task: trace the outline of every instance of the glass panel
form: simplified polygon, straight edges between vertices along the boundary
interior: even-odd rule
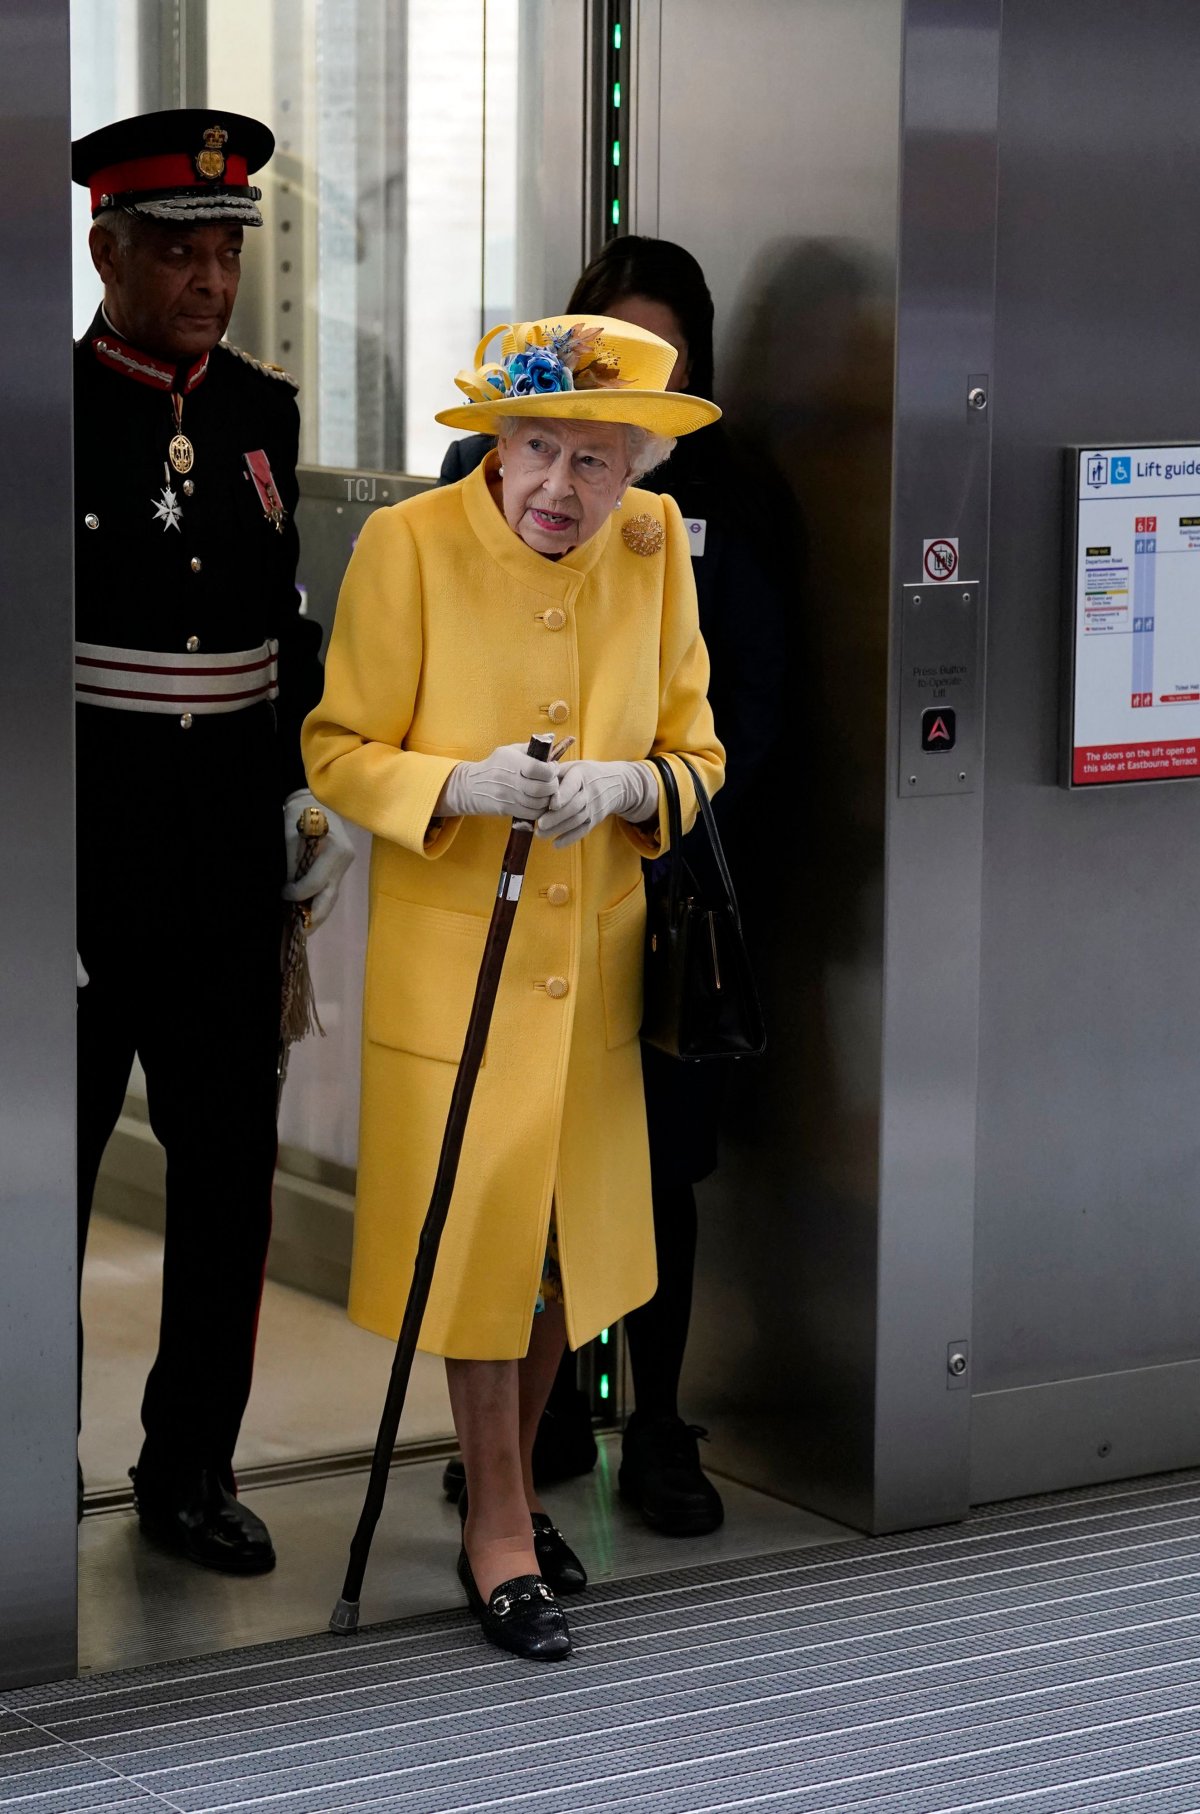
[[[541,111],[542,6],[516,0],[219,0],[184,7],[187,80],[139,27],[146,17],[137,0],[79,0],[73,10],[74,129],[77,134],[124,114],[177,104],[181,92],[261,118],[276,132],[277,154],[260,176],[266,227],[253,235],[229,338],[257,356],[283,364],[301,380],[303,464],[435,474],[453,433],[432,422],[435,411],[453,400],[452,374],[467,361],[485,325],[542,311],[540,221],[521,220],[521,193],[541,217],[542,185],[518,185],[518,122],[536,123]],[[76,331],[87,326],[98,292],[86,247],[87,197],[76,191]],[[517,300],[518,237],[536,294]]]

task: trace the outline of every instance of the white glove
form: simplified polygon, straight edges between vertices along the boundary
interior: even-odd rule
[[[559,771],[558,798],[537,821],[536,836],[555,840],[555,849],[564,849],[580,840],[605,818],[615,814],[637,823],[649,817],[658,806],[658,784],[654,773],[643,763],[628,761],[605,762],[578,760],[563,765]]]
[[[88,985],[89,977],[77,950],[76,958],[77,966],[77,988],[82,988]]]
[[[354,852],[349,836],[337,815],[322,807],[309,790],[296,790],[284,803],[286,861],[288,880],[282,891],[285,901],[310,903],[309,932],[314,931],[323,924],[333,910],[342,878],[354,860]],[[293,880],[303,841],[297,825],[301,814],[308,807],[320,808],[328,820],[329,831],[321,841],[318,854],[312,866],[300,880]]]
[[[440,817],[500,816],[532,822],[557,798],[559,767],[528,755],[523,744],[500,746],[481,762],[462,762],[449,774],[434,811]]]

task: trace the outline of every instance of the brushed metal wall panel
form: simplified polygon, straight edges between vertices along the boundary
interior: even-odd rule
[[[1121,1480],[1193,1465],[1200,1414],[1200,1361],[1192,1360],[976,1394],[973,1402],[971,1497],[980,1506],[1007,1499]]]
[[[1200,786],[1191,782],[1069,796],[1056,786],[1063,445],[1194,438],[1200,417],[1200,240],[1182,225],[1200,163],[1200,34],[1191,0],[1058,0],[1007,0],[1004,19],[993,527],[985,838],[975,1338],[976,1389],[990,1393],[1195,1360],[1200,1353],[1200,1219],[1197,1215],[1200,980],[1193,904],[1200,889]],[[1001,1421],[989,1412],[977,1435],[975,1496],[1004,1478],[1023,1491],[1022,1451],[1039,1441],[1039,1396],[1025,1395]],[[1162,1449],[1138,1437],[1139,1466],[1158,1467],[1200,1458],[1200,1427],[1193,1418],[1190,1454],[1164,1426]]]
[[[968,1392],[947,1389],[947,1347],[970,1334],[981,797],[897,799],[899,638],[889,634],[904,582],[919,577],[923,536],[959,535],[967,578],[981,580],[986,560],[989,416],[967,410],[968,379],[990,370],[999,9],[996,0],[911,0],[906,8],[879,0],[766,0],[736,9],[659,0],[645,11],[645,66],[654,68],[661,108],[656,130],[639,125],[638,226],[684,242],[705,265],[718,309],[718,392],[734,423],[787,481],[800,516],[790,671],[795,731],[788,748],[800,786],[787,826],[770,826],[751,879],[773,1043],[766,1064],[737,1078],[722,1170],[702,1190],[701,1262],[686,1403],[714,1423],[718,1461],[741,1476],[873,1529],[959,1516],[966,1510]],[[759,532],[796,534],[769,518]]]
[[[73,711],[71,367],[68,0],[11,0],[0,11],[0,163],[7,173],[4,283],[0,291],[0,608],[5,658],[0,666],[0,772],[4,772],[6,853],[0,962],[0,1483],[0,1686],[71,1673],[75,1663],[75,1260]]]
[[[970,1398],[947,1368],[952,1343],[970,1358],[982,817],[984,760],[973,762],[974,792],[957,796],[906,797],[892,781],[887,829],[886,916],[874,1529],[889,1529],[966,1515]],[[900,602],[904,586],[921,581],[926,542],[957,538],[964,581],[985,575],[988,549],[990,410],[970,407],[972,389],[987,389],[992,356],[1000,0],[910,0],[906,20],[898,307],[895,493],[892,529],[894,595],[889,728],[890,772],[921,708],[904,686]],[[963,662],[962,639],[946,627],[944,660]],[[968,608],[982,638],[987,586]],[[911,756],[936,772],[943,755]],[[974,673],[976,697],[984,698],[984,676]]]
[[[768,510],[748,533],[791,541],[789,678],[797,771],[786,825],[769,813],[740,872],[770,1024],[769,1057],[734,1075],[719,1173],[700,1188],[701,1238],[684,1407],[713,1427],[715,1462],[744,1479],[863,1526],[871,1524],[883,922],[884,807],[897,188],[903,6],[900,0],[658,0],[640,9],[639,67],[647,76],[638,98],[637,229],[680,241],[701,260],[717,305],[717,394],[734,426],[783,481],[799,520]],[[657,95],[662,115],[652,126],[643,117]]]

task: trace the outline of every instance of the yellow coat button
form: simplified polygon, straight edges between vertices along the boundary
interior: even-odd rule
[[[559,631],[566,625],[566,614],[561,608],[555,607],[546,612],[543,619],[546,629],[553,631]]]
[[[199,557],[192,557],[190,563],[190,567],[193,572],[197,573],[201,571],[202,563]]]
[[[193,715],[189,712],[185,712],[180,719],[180,726],[185,730],[192,728],[193,722]]]
[[[186,648],[187,652],[195,653],[200,649],[200,641],[197,636],[193,635],[188,637],[186,644]]]
[[[547,901],[553,906],[561,906],[567,904],[570,898],[570,887],[563,883],[552,883],[547,890]]]
[[[553,999],[561,999],[568,994],[569,986],[567,979],[555,976],[548,979],[546,985],[546,992]]]
[[[559,724],[565,722],[569,715],[569,704],[563,700],[556,700],[550,704],[547,710],[547,715],[552,723]]]

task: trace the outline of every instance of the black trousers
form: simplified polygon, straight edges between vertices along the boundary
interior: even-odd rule
[[[145,1069],[150,1126],[167,1153],[166,1222],[160,1340],[141,1406],[149,1457],[166,1470],[211,1464],[227,1477],[250,1388],[261,1291],[271,1224],[271,1195],[276,1152],[275,1079],[279,1014],[280,888],[283,878],[282,824],[272,740],[262,749],[254,727],[208,719],[162,745],[159,720],[151,721],[147,743],[160,760],[128,763],[128,724],[88,724],[79,763],[79,946],[90,980],[79,996],[79,1241],[81,1272],[96,1175],[121,1108],[135,1053]],[[114,783],[112,742],[127,785]],[[85,719],[126,719],[92,709]]]

